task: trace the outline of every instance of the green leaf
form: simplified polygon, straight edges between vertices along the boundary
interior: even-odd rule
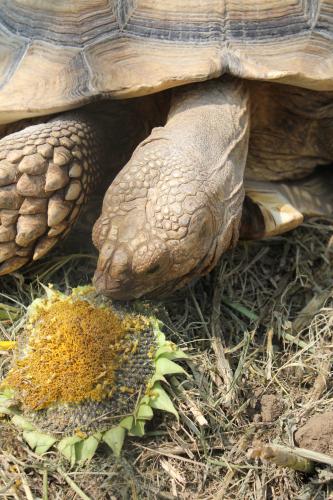
[[[145,432],[145,420],[137,420],[135,424],[131,429],[129,433],[131,436],[135,436],[140,437],[144,436]]]
[[[41,455],[49,450],[53,444],[58,440],[47,434],[41,433],[37,431],[31,431],[27,430],[23,432],[23,438],[34,451],[39,455]]]
[[[129,416],[124,418],[120,421],[119,426],[120,426],[127,430],[130,430],[134,422],[134,418],[133,416]]]
[[[27,431],[34,431],[35,429],[35,427],[27,420],[21,415],[14,415],[12,419],[12,421],[14,425],[22,430]]]
[[[183,368],[166,357],[162,356],[158,358],[156,362],[156,366],[157,372],[163,374],[161,375],[176,374],[186,374],[185,370]]]
[[[234,302],[229,299],[225,297],[222,297],[221,302],[240,313],[246,317],[251,320],[256,321],[260,318],[259,317],[258,315],[241,304]]]
[[[153,387],[152,391],[153,395],[150,401],[150,406],[153,408],[172,413],[178,419],[178,414],[170,398],[161,385],[157,382]]]
[[[150,405],[144,404],[140,404],[139,408],[136,415],[136,418],[142,420],[151,420],[153,417],[153,411]]]
[[[82,440],[83,439],[76,436],[69,436],[71,437],[66,437],[61,440],[58,444],[57,447],[60,453],[65,456],[72,466],[76,463],[76,444]]]
[[[103,434],[103,440],[112,450],[115,456],[118,457],[120,456],[124,441],[126,432],[124,428],[119,426],[117,426],[104,433]]]
[[[76,462],[84,462],[92,459],[100,442],[102,438],[102,433],[98,432],[93,435],[75,444]]]

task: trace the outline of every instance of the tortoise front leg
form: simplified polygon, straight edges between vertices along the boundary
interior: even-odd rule
[[[69,230],[77,218],[82,204],[100,175],[100,166],[103,161],[104,142],[102,133],[96,121],[83,112],[64,113],[46,123],[31,126],[3,138],[0,142],[0,275],[10,273],[32,260],[37,260],[48,252]]]

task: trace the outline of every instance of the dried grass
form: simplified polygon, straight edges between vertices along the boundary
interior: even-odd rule
[[[328,242],[333,229],[333,222],[314,220],[290,234],[267,241],[244,243],[224,257],[213,273],[159,306],[169,336],[192,355],[185,367],[190,374],[190,378],[172,377],[168,391],[173,394],[180,416],[179,424],[171,417],[155,417],[144,440],[135,438],[127,440],[122,458],[117,461],[103,448],[90,464],[72,469],[52,451],[41,458],[32,453],[14,429],[4,422],[0,424],[0,497],[8,499],[34,498],[53,499],[203,499],[319,499],[330,498],[333,490],[333,473],[326,467],[319,465],[311,476],[247,458],[248,449],[266,443],[293,445],[293,435],[296,428],[312,414],[332,409],[333,291],[332,251]],[[95,255],[82,253],[63,256],[54,254],[52,258],[20,273],[2,280],[0,302],[13,308],[0,307],[0,340],[13,340],[20,328],[20,316],[26,305],[42,292],[40,283],[55,282],[62,290],[90,281],[94,267]],[[10,364],[10,353],[0,355],[0,370],[3,374]],[[271,417],[264,410],[264,396],[273,398]]]

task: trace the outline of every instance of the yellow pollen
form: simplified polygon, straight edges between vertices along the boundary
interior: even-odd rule
[[[87,399],[99,401],[113,394],[117,370],[130,354],[138,348],[135,334],[130,341],[132,332],[138,333],[147,327],[147,319],[141,316],[126,315],[122,318],[110,308],[96,307],[84,300],[73,300],[69,297],[56,299],[51,305],[40,306],[32,316],[27,327],[29,337],[25,356],[17,360],[1,385],[15,389],[25,408],[29,410],[40,410],[56,403],[78,403]]]

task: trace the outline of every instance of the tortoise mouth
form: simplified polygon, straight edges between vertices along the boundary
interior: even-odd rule
[[[193,282],[203,275],[210,271],[216,256],[216,245],[214,245],[212,254],[208,253],[194,267],[184,274],[164,282],[160,276],[158,282],[151,283],[147,280],[138,281],[132,276],[125,279],[118,279],[111,276],[108,272],[104,271],[96,270],[93,279],[93,283],[98,293],[102,294],[116,300],[124,301],[133,300],[141,298],[146,298],[152,300],[161,299],[169,296],[174,293],[177,289],[181,288]]]

